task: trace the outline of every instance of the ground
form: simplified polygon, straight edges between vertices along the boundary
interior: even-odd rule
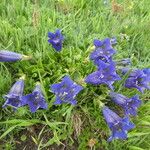
[[[93,64],[89,59],[89,55],[92,50],[93,43],[93,39],[103,39],[107,37],[116,37],[118,42],[115,48],[118,51],[114,59],[131,58],[133,68],[150,68],[150,52],[149,54],[150,44],[149,40],[150,34],[150,9],[149,11],[150,1],[146,0],[109,0],[107,1],[99,0],[24,0],[0,0],[0,49],[5,49],[31,56],[32,54],[33,60],[21,61],[14,63],[0,63],[0,107],[4,102],[3,95],[7,93],[12,85],[22,74],[26,75],[24,95],[30,93],[35,86],[35,82],[40,81],[48,106],[48,110],[39,110],[35,113],[31,113],[27,107],[20,108],[15,112],[9,107],[5,109],[0,109],[0,149],[13,150],[31,150],[29,149],[59,150],[63,149],[68,150],[85,150],[89,149],[104,150],[150,150],[150,95],[148,90],[142,94],[136,90],[130,90],[123,87],[121,82],[115,83],[116,91],[120,91],[129,97],[135,94],[139,94],[143,102],[141,107],[139,108],[137,117],[132,117],[132,120],[136,126],[133,130],[129,132],[127,140],[115,140],[109,143],[107,141],[110,132],[102,115],[100,104],[102,102],[109,106],[114,110],[118,110],[118,114],[122,115],[120,109],[111,102],[107,96],[109,91],[106,86],[95,87],[84,84],[84,78],[96,69]],[[68,74],[79,84],[85,87],[83,91],[77,97],[78,104],[74,107],[67,104],[56,106],[52,105],[55,99],[54,95],[49,88],[51,84],[59,82],[63,76]],[[57,29],[61,29],[65,39],[62,51],[58,54],[49,44],[47,34],[49,31],[53,32]]]

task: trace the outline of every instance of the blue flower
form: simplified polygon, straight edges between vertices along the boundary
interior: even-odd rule
[[[129,118],[127,117],[122,118],[119,116],[114,112],[107,107],[105,105],[103,109],[103,114],[106,121],[112,133],[108,140],[108,141],[112,141],[114,139],[126,139],[127,137],[127,131],[132,129],[134,128],[134,124],[130,122]]]
[[[13,52],[6,50],[0,50],[0,62],[14,62],[20,60],[27,60],[31,58],[32,57],[24,55],[14,52]]]
[[[71,80],[69,76],[65,76],[62,80],[62,82],[54,84],[51,85],[51,91],[56,94],[56,101],[53,103],[56,104],[69,103],[73,105],[75,105],[77,102],[75,98],[78,93],[83,89],[83,87],[77,84],[73,81]]]
[[[15,111],[19,106],[20,108],[23,104],[21,98],[23,93],[24,87],[24,76],[22,77],[13,85],[8,94],[4,96],[5,101],[6,100],[3,106],[1,107],[5,108],[7,106],[12,106],[14,109]]]
[[[132,96],[134,97],[129,98],[121,94],[115,93],[116,92],[111,92],[110,95],[112,100],[123,108],[126,115],[131,115],[136,116],[137,114],[137,109],[141,104],[141,100],[140,100],[138,95]]]
[[[46,109],[48,108],[46,107],[48,107],[45,99],[41,89],[40,83],[38,83],[32,93],[29,94],[22,97],[22,100],[24,105],[29,105],[30,110],[32,113],[36,112],[39,108]]]
[[[112,55],[113,55],[117,52],[113,49],[112,45],[111,40],[110,38],[107,38],[101,41],[96,39],[95,39],[93,43],[94,43],[95,47],[95,49],[90,55],[90,59],[94,61],[95,65],[98,65],[100,60],[101,61],[102,61],[106,63],[111,63],[112,61]]]
[[[99,65],[101,62],[102,60],[105,64],[106,63],[110,64],[112,61],[112,57],[107,57],[109,56],[103,55],[101,54],[101,50],[100,52],[98,48],[97,50],[93,51],[90,55],[90,59],[93,60],[93,61],[95,65]]]
[[[117,73],[116,72],[115,65],[116,64],[112,63],[109,65],[106,64],[102,62],[99,66],[98,71],[96,71],[88,75],[85,80],[86,83],[97,85],[101,84],[105,84],[108,85],[109,88],[113,90],[113,86],[112,85],[116,80],[120,80],[121,79]]]
[[[59,52],[60,50],[61,52],[62,47],[62,43],[64,40],[64,36],[62,35],[60,30],[58,29],[54,32],[56,33],[49,32],[48,34],[49,40],[48,41],[51,45],[52,43],[52,46],[55,50]]]
[[[139,91],[143,93],[145,89],[150,89],[149,82],[150,84],[149,77],[148,78],[147,74],[144,73],[143,70],[135,70],[131,72],[129,76],[125,82],[125,87],[130,88],[135,88],[139,90]]]
[[[111,40],[110,38],[105,38],[105,39],[101,41],[97,39],[95,39],[93,43],[94,43],[95,47],[95,50],[100,51],[98,52],[102,55],[106,55],[105,56],[109,57],[115,54],[117,52],[113,49],[112,45]]]
[[[143,70],[144,74],[147,76],[147,80],[150,81],[150,68],[146,68],[144,69]]]

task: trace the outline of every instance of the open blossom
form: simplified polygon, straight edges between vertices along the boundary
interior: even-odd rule
[[[30,56],[23,55],[18,53],[6,50],[0,50],[0,62],[14,62],[20,60],[27,60],[31,58]]]
[[[95,39],[93,43],[94,43],[95,47],[95,49],[90,55],[90,59],[93,60],[96,65],[100,62],[98,61],[105,61],[103,62],[108,63],[112,62],[112,55],[113,55],[117,52],[113,49],[112,45],[111,40],[110,38],[107,38],[101,41],[97,39]]]
[[[15,111],[19,106],[20,108],[23,104],[21,98],[23,94],[24,86],[24,76],[22,77],[13,85],[8,94],[4,96],[5,100],[6,100],[3,106],[1,107],[5,108],[7,106],[12,106],[14,109]]]
[[[47,105],[46,101],[42,92],[40,84],[38,83],[32,93],[29,94],[22,97],[23,105],[28,105],[30,109],[30,110],[32,113],[36,112],[39,108],[46,109],[47,109],[48,106]]]
[[[106,65],[106,64],[102,62],[99,66],[98,71],[96,71],[88,75],[85,80],[86,83],[97,85],[101,84],[105,84],[108,85],[109,88],[113,90],[113,88],[112,84],[116,81],[121,79],[117,73],[116,74],[115,64],[113,63],[109,64],[111,65]]]
[[[125,87],[130,88],[135,88],[139,90],[139,91],[143,93],[145,89],[150,89],[149,83],[150,84],[149,76],[145,73],[144,72],[143,70],[135,70],[131,72],[129,76],[125,82]]]
[[[105,38],[105,39],[101,41],[97,39],[95,39],[93,43],[94,43],[95,47],[95,51],[96,50],[100,51],[101,55],[104,55],[109,57],[115,54],[116,53],[116,49],[115,51],[112,46],[111,39],[109,38]]]
[[[110,95],[112,100],[123,108],[126,115],[130,115],[135,116],[137,115],[137,109],[141,104],[141,100],[140,100],[138,95],[132,96],[134,97],[129,98],[121,94],[115,93],[116,92],[111,92]]]
[[[54,32],[56,33],[48,32],[49,41],[48,39],[48,41],[51,45],[52,43],[52,46],[55,50],[59,52],[59,50],[60,52],[62,48],[62,44],[64,40],[64,36],[62,35],[60,30],[58,29]]]
[[[114,139],[126,139],[127,137],[127,131],[130,130],[134,128],[134,124],[130,122],[129,118],[128,117],[122,118],[115,113],[115,112],[108,108],[109,107],[104,106],[103,109],[103,114],[106,121],[112,133],[108,140],[108,141],[112,141]]]
[[[77,84],[73,81],[71,80],[69,76],[65,76],[60,83],[52,84],[51,86],[51,90],[54,94],[55,92],[56,97],[56,101],[53,103],[56,104],[69,103],[73,105],[75,105],[77,102],[75,98],[78,93],[83,89],[83,87]]]
[[[93,60],[93,61],[95,65],[99,65],[99,63],[101,63],[102,60],[104,63],[108,63],[108,64],[112,62],[112,57],[109,57],[105,55],[102,55],[100,51],[98,50],[93,51],[90,55],[90,59]]]

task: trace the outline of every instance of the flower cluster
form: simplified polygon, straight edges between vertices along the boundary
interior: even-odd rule
[[[102,110],[103,115],[112,133],[109,138],[108,141],[115,139],[127,139],[127,132],[136,126],[130,121],[130,116],[137,116],[137,110],[140,106],[142,102],[137,94],[129,98],[126,96],[116,92],[114,92],[114,85],[115,81],[121,80],[121,78],[117,72],[117,66],[124,66],[131,65],[131,62],[129,58],[124,59],[115,61],[112,57],[116,54],[116,50],[112,47],[117,43],[116,38],[106,38],[102,40],[95,39],[93,43],[95,47],[93,52],[90,55],[90,60],[95,64],[97,69],[85,78],[85,82],[88,84],[99,85],[104,84],[108,86],[111,91],[110,96],[111,100],[120,107],[122,108],[124,117],[121,117],[115,112],[106,106],[103,105]],[[44,109],[48,108],[44,95],[41,88],[40,83],[37,83],[34,90],[29,94],[23,96],[24,86],[24,75],[13,85],[8,94],[4,96],[5,102],[3,107],[10,106],[15,110],[20,107],[28,105],[32,113],[36,112],[39,108]],[[72,105],[76,105],[77,103],[76,97],[80,92],[84,88],[72,80],[69,75],[63,77],[61,82],[55,83],[50,86],[51,92],[55,94],[55,105],[59,104],[68,103]],[[139,90],[139,91],[143,93],[145,89],[150,89],[150,68],[141,69],[136,69],[132,70],[129,68],[122,68],[122,75],[129,73],[128,77],[125,81],[124,86],[127,88],[135,88]],[[0,62],[12,62],[20,60],[26,60],[31,58],[28,56],[5,50],[0,50]],[[59,52],[62,50],[62,46],[64,39],[64,37],[59,29],[54,32],[55,33],[49,32],[48,35],[49,39],[48,41],[57,52]]]
[[[93,85],[105,84],[111,89],[113,90],[113,83],[116,81],[121,79],[119,75],[117,74],[116,69],[116,65],[112,58],[112,56],[117,52],[113,48],[114,43],[116,43],[116,41],[110,42],[113,41],[109,38],[107,38],[101,41],[96,39],[97,40],[94,40],[95,49],[94,50],[90,55],[90,58],[94,63],[97,67],[97,70],[94,72],[88,75],[85,80],[86,83],[95,84]]]
[[[113,83],[118,80],[121,80],[121,78],[117,73],[117,66],[127,66],[131,65],[131,62],[129,58],[124,59],[115,61],[114,59],[113,61],[113,55],[116,54],[116,50],[112,47],[117,43],[115,39],[106,38],[106,39],[100,41],[99,39],[94,40],[94,44],[95,48],[93,52],[90,55],[90,60],[92,60],[98,69],[86,77],[85,82],[94,85],[105,84],[111,89],[110,96],[113,102],[114,102],[124,110],[124,117],[122,118],[113,111],[106,106],[103,107],[103,114],[106,121],[108,125],[112,132],[112,133],[108,141],[119,138],[120,139],[126,139],[127,137],[127,131],[133,128],[134,128],[134,124],[130,122],[129,117],[132,116],[136,116],[137,114],[137,109],[141,104],[141,100],[140,100],[138,95],[134,95],[133,97],[129,98],[121,94],[114,92],[113,93],[114,88]],[[132,72],[131,73],[125,82],[125,87],[130,88],[136,88],[141,91],[142,91],[149,88],[149,81],[150,69],[144,69],[142,70],[136,70]],[[123,69],[123,74],[127,73],[130,69],[124,68]]]
[[[3,107],[10,106],[14,108],[15,111],[16,109],[25,105],[28,105],[30,107],[30,111],[32,112],[36,112],[37,109],[41,108],[45,109],[47,108],[47,104],[43,95],[40,84],[38,83],[32,93],[24,96],[23,94],[24,88],[24,76],[22,77],[13,85],[8,94],[4,96],[5,101],[6,100],[3,106]]]

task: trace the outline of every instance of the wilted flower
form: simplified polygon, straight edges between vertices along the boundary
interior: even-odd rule
[[[98,69],[98,71],[96,71],[88,75],[85,80],[86,83],[95,84],[93,85],[105,84],[109,86],[109,88],[113,90],[113,86],[111,85],[115,82],[113,81],[119,80],[121,79],[117,73],[116,74],[115,65],[116,64],[112,63],[109,65],[104,64],[106,63],[101,63]]]
[[[64,40],[64,36],[62,35],[60,30],[58,29],[54,32],[56,33],[48,32],[49,41],[48,39],[48,41],[51,45],[52,43],[52,46],[55,50],[59,52],[60,50],[61,52],[62,47],[62,43]]]
[[[130,71],[131,69],[127,67],[123,67],[125,68],[121,68],[121,73],[124,75]]]
[[[143,93],[145,89],[150,89],[149,82],[150,84],[149,77],[148,78],[147,74],[144,73],[143,70],[135,70],[131,72],[129,76],[125,82],[125,87],[130,88],[136,88],[141,92]]]
[[[109,3],[109,0],[103,0],[103,4],[106,5],[110,4]]]
[[[14,52],[13,52],[6,50],[0,50],[0,62],[14,62],[20,60],[27,60],[32,58],[29,56],[24,55]]]
[[[127,131],[133,128],[134,128],[134,124],[130,122],[129,118],[128,117],[122,118],[119,116],[114,112],[107,107],[105,105],[103,109],[103,114],[106,121],[108,125],[111,130],[112,133],[108,140],[108,141],[112,141],[114,139],[126,139],[127,137]]]
[[[7,106],[12,106],[14,109],[15,111],[19,106],[20,108],[23,104],[21,98],[23,93],[24,87],[24,76],[22,77],[13,85],[8,94],[4,96],[4,97],[6,101],[2,107],[5,108]]]
[[[43,94],[41,88],[40,84],[38,83],[32,93],[29,94],[22,97],[23,104],[26,105],[26,104],[29,105],[30,109],[30,110],[32,113],[36,112],[39,108],[46,109],[47,109],[47,104]]]
[[[121,60],[115,61],[116,65],[123,65],[121,66],[131,65],[131,61],[130,58],[126,58]]]
[[[116,37],[114,37],[110,39],[112,45],[116,45],[117,44],[117,40]]]
[[[54,84],[51,85],[51,91],[56,94],[56,101],[53,103],[56,104],[69,103],[73,105],[75,105],[77,102],[75,98],[78,93],[83,89],[83,87],[77,84],[73,81],[71,80],[69,76],[65,76],[62,80],[62,82]]]
[[[121,94],[115,93],[116,92],[111,92],[110,95],[112,100],[119,105],[124,109],[126,115],[131,115],[136,116],[137,114],[137,109],[141,104],[141,100],[140,100],[138,95],[132,96],[134,97],[129,98]]]

